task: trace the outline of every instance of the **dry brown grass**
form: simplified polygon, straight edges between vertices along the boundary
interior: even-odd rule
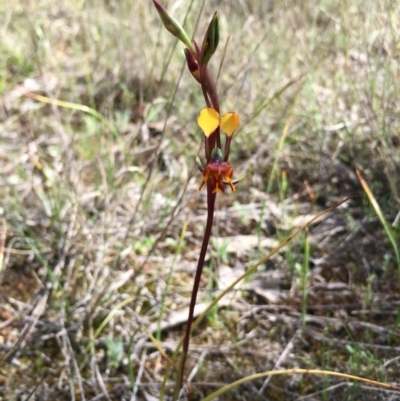
[[[6,223],[6,239],[0,279],[0,357],[11,351],[24,331],[28,334],[0,368],[0,399],[8,400],[140,400],[158,397],[166,363],[143,329],[146,325],[156,336],[158,319],[163,329],[158,335],[163,349],[171,355],[184,330],[178,312],[186,310],[205,219],[205,193],[196,192],[199,179],[193,160],[200,147],[195,118],[203,103],[197,86],[183,67],[182,49],[163,30],[150,1],[11,2],[1,9],[0,94],[0,215]],[[362,169],[388,221],[393,222],[400,204],[399,47],[399,4],[388,1],[252,1],[206,2],[199,21],[199,33],[215,9],[221,16],[221,48],[212,61],[216,73],[225,42],[230,38],[218,83],[223,111],[236,110],[244,124],[234,140],[231,158],[237,172],[247,173],[237,192],[219,197],[214,247],[210,252],[199,303],[209,303],[215,290],[224,286],[305,219],[349,195],[363,194],[354,169]],[[400,306],[398,273],[392,249],[375,213],[360,199],[354,199],[309,229],[311,250],[306,327],[301,326],[301,292],[296,265],[304,262],[304,238],[297,239],[238,289],[194,332],[187,373],[194,371],[192,400],[200,399],[218,386],[253,373],[280,367],[323,368],[351,373],[399,385],[400,379],[398,312]],[[400,395],[314,376],[273,377],[264,387],[262,381],[244,385],[224,400],[397,400]],[[116,135],[101,121],[80,111],[40,103],[23,95],[26,91],[95,108],[116,128]],[[290,129],[278,161],[276,178],[269,194],[266,189],[282,130],[295,94],[302,87]],[[169,9],[182,21],[190,3],[170,2]],[[202,3],[196,1],[187,20],[188,32],[194,28]],[[303,76],[266,107],[275,92]]]

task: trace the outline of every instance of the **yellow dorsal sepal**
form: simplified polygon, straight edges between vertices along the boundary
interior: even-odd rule
[[[239,126],[240,124],[240,120],[239,115],[233,112],[229,112],[222,116],[220,124],[221,131],[225,133],[226,135],[230,137],[236,130]]]
[[[203,131],[205,136],[208,137],[216,130],[220,123],[219,114],[215,109],[211,108],[206,108],[202,109],[198,117],[197,121],[199,126],[202,130]]]

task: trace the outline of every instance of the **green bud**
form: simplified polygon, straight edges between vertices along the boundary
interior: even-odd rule
[[[190,40],[188,35],[178,21],[157,1],[153,0],[153,3],[161,19],[163,24],[168,31],[174,36],[182,42],[193,52],[195,52],[194,47]]]
[[[217,147],[216,147],[214,148],[213,149],[211,155],[210,163],[219,163],[223,161],[223,158],[221,149]]]
[[[203,65],[208,63],[208,62],[217,49],[219,41],[219,30],[218,15],[216,11],[208,27],[207,31],[203,40],[201,51],[201,62]]]

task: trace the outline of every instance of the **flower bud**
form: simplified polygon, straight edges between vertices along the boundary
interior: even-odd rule
[[[195,51],[194,47],[190,40],[188,35],[178,21],[174,18],[172,16],[158,1],[154,0],[152,1],[161,19],[163,24],[168,31],[174,36],[182,42],[192,51]]]
[[[218,15],[216,11],[208,27],[207,31],[203,40],[201,51],[201,64],[207,64],[210,59],[215,52],[218,46],[219,40],[219,30]]]
[[[194,78],[200,83],[200,79],[199,68],[198,63],[192,52],[187,48],[185,48],[185,55],[187,63],[188,68]]]

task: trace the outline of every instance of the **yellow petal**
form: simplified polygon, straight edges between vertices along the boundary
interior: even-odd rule
[[[216,130],[219,125],[219,114],[215,109],[211,108],[205,108],[203,109],[202,109],[198,117],[197,121],[199,126],[203,131],[205,136],[208,137]]]
[[[233,112],[227,112],[221,119],[221,129],[227,136],[231,136],[234,132],[239,126],[240,124],[240,120],[238,114],[237,114]]]

